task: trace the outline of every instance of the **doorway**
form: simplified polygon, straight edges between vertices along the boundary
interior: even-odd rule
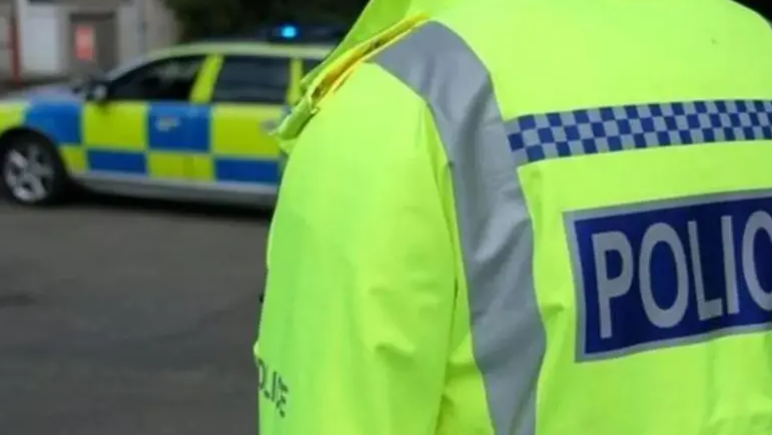
[[[98,13],[90,12],[74,12],[69,15],[69,31],[70,63],[72,72],[77,76],[83,76],[107,71],[115,67],[117,62],[117,28],[115,12],[103,12]]]

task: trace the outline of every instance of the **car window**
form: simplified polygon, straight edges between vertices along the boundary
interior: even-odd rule
[[[321,59],[304,59],[303,62],[303,74],[307,74],[323,62],[323,60]]]
[[[212,95],[212,102],[235,102],[284,104],[290,79],[288,58],[251,56],[226,56],[214,87]]]
[[[161,60],[140,67],[128,72],[114,80],[110,85],[109,97],[113,100],[142,100],[165,101],[188,101],[203,61],[203,56],[187,56]]]

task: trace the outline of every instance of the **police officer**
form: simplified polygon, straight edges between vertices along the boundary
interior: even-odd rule
[[[260,435],[759,435],[772,433],[772,40],[771,26],[755,13],[728,0],[475,0],[407,2],[381,0],[370,3],[344,42],[307,81],[305,97],[281,127],[280,135],[289,158],[270,237],[267,294],[256,352],[260,369]]]

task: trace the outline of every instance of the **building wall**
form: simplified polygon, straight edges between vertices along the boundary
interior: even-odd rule
[[[162,0],[137,0],[141,2],[143,13],[145,19],[144,32],[145,38],[144,42],[146,50],[153,50],[170,46],[177,42],[178,28],[176,21],[173,14],[164,4]]]
[[[116,57],[119,64],[143,54],[142,43],[143,38],[140,13],[142,11],[133,4],[121,4],[116,10],[117,38]]]
[[[70,15],[74,13],[99,13],[114,12],[116,28],[114,42],[116,63],[123,63],[148,51],[171,45],[176,41],[177,27],[172,13],[163,5],[162,0],[0,0],[0,76],[5,71],[10,71],[10,50],[3,50],[4,27],[3,12],[7,9],[6,16],[10,18],[10,6],[6,2],[15,1],[19,12],[20,56],[22,77],[69,76],[77,70],[73,55]]]
[[[19,25],[21,75],[42,76],[55,76],[60,74],[65,65],[65,57],[60,42],[65,34],[58,5],[36,4],[28,6],[20,18]]]
[[[8,3],[9,0],[0,0],[0,78],[10,77],[12,73],[12,44],[11,31],[12,9],[12,4]]]

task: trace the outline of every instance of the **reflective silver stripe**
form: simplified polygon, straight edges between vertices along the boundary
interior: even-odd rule
[[[450,163],[466,277],[468,286],[475,358],[484,378],[488,403],[496,435],[532,435],[535,431],[536,405],[536,385],[545,349],[545,334],[537,304],[532,275],[532,234],[529,216],[515,170],[515,164],[486,67],[459,36],[440,23],[428,23],[379,55],[374,61],[403,82],[423,98],[430,107]]]

